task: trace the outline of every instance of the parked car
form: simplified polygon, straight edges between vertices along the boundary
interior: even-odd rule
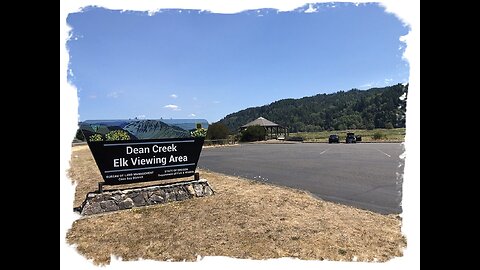
[[[355,133],[347,133],[346,140],[347,145],[349,143],[356,143],[356,138],[354,134]]]
[[[362,136],[360,135],[355,135],[356,141],[357,142],[361,142],[362,140]]]
[[[333,134],[329,136],[328,143],[339,143],[339,136],[335,134]]]

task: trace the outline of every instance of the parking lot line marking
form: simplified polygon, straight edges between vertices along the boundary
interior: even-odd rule
[[[329,150],[330,149],[327,149],[323,151],[320,153],[320,155],[323,154]]]
[[[389,157],[390,157],[392,156],[378,149],[375,149],[378,151]]]

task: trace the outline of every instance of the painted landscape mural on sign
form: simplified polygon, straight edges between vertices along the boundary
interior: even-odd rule
[[[140,119],[132,119],[130,120],[88,120],[80,123],[80,127],[87,141],[103,141],[126,140],[158,139],[171,138],[186,138],[198,136],[194,133],[198,130],[206,131],[209,125],[206,119],[162,119],[158,120]],[[201,128],[196,128],[198,124]]]
[[[80,123],[80,127],[85,137],[106,184],[113,185],[175,178],[192,176],[195,171],[208,127],[208,122],[203,119],[162,119],[158,120],[142,119],[131,119],[127,120],[88,120]]]

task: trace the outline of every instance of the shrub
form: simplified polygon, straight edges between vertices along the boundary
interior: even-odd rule
[[[391,122],[387,122],[385,125],[385,128],[388,129],[393,129],[394,128],[392,123]]]
[[[215,123],[211,125],[208,128],[206,135],[206,139],[213,140],[226,139],[228,138],[229,130],[227,126],[221,123]]]
[[[381,132],[378,131],[373,134],[373,139],[375,140],[379,140],[383,138],[386,138],[386,135]]]
[[[240,140],[243,141],[253,141],[264,140],[266,135],[266,131],[264,127],[258,126],[249,126],[246,130],[242,131],[241,138]]]
[[[130,140],[130,136],[129,135],[126,131],[122,130],[115,130],[108,132],[105,136],[107,141],[128,140]]]

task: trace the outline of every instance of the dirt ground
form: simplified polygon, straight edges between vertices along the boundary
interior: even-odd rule
[[[207,171],[200,171],[201,178],[207,179],[215,192],[213,196],[126,210],[81,218],[73,223],[66,237],[68,244],[75,244],[79,253],[99,264],[109,264],[111,255],[119,256],[124,260],[146,259],[182,261],[194,261],[199,256],[227,256],[237,258],[259,259],[291,257],[307,260],[385,261],[401,255],[407,243],[401,232],[401,218],[395,215],[383,215],[338,204],[323,201],[313,197],[307,192],[267,184]],[[73,206],[80,206],[88,191],[96,190],[98,182],[103,181],[87,145],[73,147],[71,165],[69,175],[77,184]],[[152,185],[151,181],[143,185]]]

